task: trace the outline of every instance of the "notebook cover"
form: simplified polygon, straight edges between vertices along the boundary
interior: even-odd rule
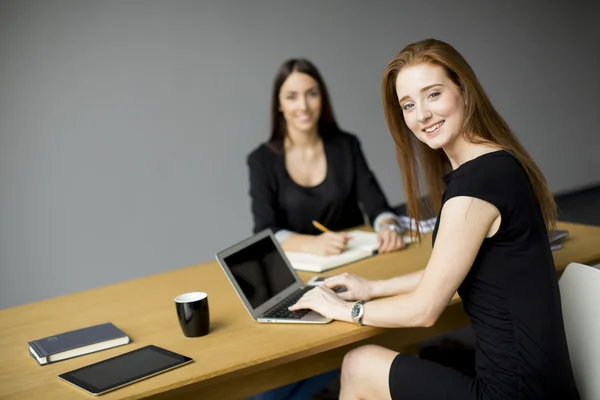
[[[32,341],[28,343],[36,352],[39,357],[46,357],[66,351],[97,343],[115,339],[128,336],[124,332],[111,323],[102,324],[71,331]]]

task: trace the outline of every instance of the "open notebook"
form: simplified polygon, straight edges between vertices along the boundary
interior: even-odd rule
[[[354,230],[347,233],[352,237],[347,247],[341,254],[336,255],[322,256],[305,253],[295,252],[285,252],[290,263],[294,269],[319,273],[369,257],[375,254],[378,248],[377,233]],[[405,243],[410,243],[410,238],[404,236]]]

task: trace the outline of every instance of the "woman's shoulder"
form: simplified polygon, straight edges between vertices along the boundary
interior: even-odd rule
[[[523,189],[528,187],[528,179],[525,172],[517,158],[509,152],[504,150],[497,151],[485,154],[465,163],[455,170],[451,172],[444,178],[448,188],[448,193],[496,194],[509,197],[523,191]]]
[[[273,159],[279,156],[276,149],[268,142],[263,142],[255,148],[248,154],[247,158],[248,164],[261,163],[273,161]]]
[[[470,180],[479,178],[485,180],[490,179],[509,178],[522,173],[522,168],[519,162],[515,156],[506,150],[497,150],[480,156],[461,165],[454,173],[458,179],[468,179]]]
[[[360,145],[360,141],[358,137],[354,134],[344,131],[340,130],[336,130],[329,133],[328,135],[324,136],[325,140],[335,145],[342,146],[347,146],[354,147]]]
[[[358,137],[354,134],[347,131],[341,130],[337,129],[339,130],[334,130],[329,133],[328,136],[329,137],[336,140],[343,141],[353,142],[354,141],[358,141]]]

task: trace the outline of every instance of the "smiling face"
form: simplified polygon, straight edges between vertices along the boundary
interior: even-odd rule
[[[286,121],[288,131],[303,132],[310,132],[316,129],[321,112],[322,99],[320,89],[317,81],[307,74],[298,72],[293,72],[284,82],[279,92],[279,99],[280,109]]]
[[[418,139],[433,149],[450,148],[463,137],[463,126],[465,119],[465,105],[464,100],[459,89],[448,76],[443,68],[437,65],[424,63],[405,67],[398,73],[395,86],[400,106],[402,110],[405,123]]]

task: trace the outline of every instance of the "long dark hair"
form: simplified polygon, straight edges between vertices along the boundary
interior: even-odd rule
[[[318,124],[318,130],[321,137],[333,134],[339,131],[339,129],[334,115],[327,88],[317,68],[309,61],[305,59],[289,59],[280,66],[275,77],[272,89],[271,116],[271,134],[268,143],[274,150],[283,151],[283,143],[287,133],[287,128],[285,119],[280,109],[279,94],[281,87],[287,78],[294,72],[304,73],[312,77],[318,83],[321,96],[321,112]]]
[[[440,40],[428,39],[407,46],[390,61],[384,73],[382,85],[384,110],[389,129],[396,144],[398,160],[402,174],[408,213],[412,218],[419,219],[418,196],[426,197],[433,208],[439,213],[444,188],[442,178],[451,168],[449,161],[442,149],[434,150],[418,140],[405,123],[395,88],[397,78],[403,67],[426,63],[442,67],[447,75],[460,90],[466,105],[463,132],[467,141],[474,143],[493,143],[501,148],[510,152],[517,158],[527,175],[548,229],[554,229],[557,211],[554,199],[539,168],[518,140],[508,125],[495,109],[470,66],[460,53],[450,45]]]

